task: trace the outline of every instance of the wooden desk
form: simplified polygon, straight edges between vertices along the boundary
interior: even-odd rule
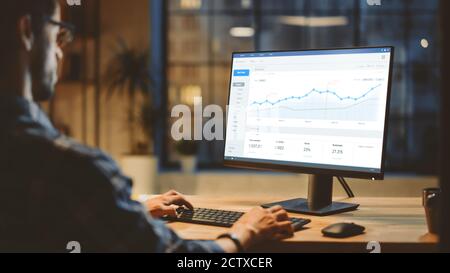
[[[254,248],[251,252],[323,252],[327,253],[364,252],[369,252],[366,248],[369,241],[381,242],[381,252],[436,252],[438,237],[428,234],[424,210],[420,198],[356,198],[354,199],[338,199],[347,202],[361,203],[360,210],[339,215],[326,217],[316,217],[292,214],[290,216],[308,218],[312,220],[305,230],[297,232],[293,238],[278,243],[264,243]],[[192,196],[188,198],[195,206],[200,207],[242,211],[247,211],[251,208],[260,204],[283,200],[283,198],[225,198]],[[220,234],[228,230],[224,228],[182,223],[169,223],[170,227],[174,229],[180,236],[186,239],[194,239],[205,240],[214,239]],[[323,237],[320,230],[325,227],[336,222],[353,222],[366,227],[366,234],[347,239],[332,239]]]

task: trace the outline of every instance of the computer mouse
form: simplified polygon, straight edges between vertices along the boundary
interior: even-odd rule
[[[336,223],[338,224],[333,224],[327,227],[322,230],[323,235],[327,237],[338,238],[346,238],[356,236],[364,233],[365,227],[352,223]]]

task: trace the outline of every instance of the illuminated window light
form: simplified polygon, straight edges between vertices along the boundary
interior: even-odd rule
[[[182,104],[189,105],[194,105],[194,98],[196,97],[200,97],[202,94],[202,90],[201,86],[197,85],[186,85],[181,87],[181,91],[180,98]]]
[[[251,0],[241,0],[241,4],[242,8],[247,9],[251,7],[251,2],[252,4]]]
[[[343,16],[318,17],[295,16],[283,16],[279,19],[281,23],[286,25],[306,27],[330,27],[345,26],[349,24],[349,20],[347,17]]]
[[[253,37],[255,33],[255,30],[251,27],[234,27],[230,29],[230,34],[232,37],[243,38]]]
[[[181,0],[180,3],[180,7],[183,9],[200,9],[202,5],[202,0]]]

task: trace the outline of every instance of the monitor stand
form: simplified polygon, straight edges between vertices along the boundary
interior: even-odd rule
[[[262,205],[262,207],[266,208],[278,205],[282,206],[286,211],[295,213],[318,216],[327,216],[347,212],[356,210],[359,206],[359,204],[355,204],[336,202],[332,202],[333,184],[333,176],[325,175],[310,175],[309,180],[308,199],[295,199]]]

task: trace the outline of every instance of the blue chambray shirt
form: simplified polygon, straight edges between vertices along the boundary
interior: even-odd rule
[[[214,241],[191,241],[181,239],[161,221],[152,218],[143,206],[130,198],[132,182],[129,178],[123,175],[115,162],[102,151],[84,146],[59,133],[36,104],[19,97],[0,97],[0,252],[67,252],[66,247],[70,241],[80,242],[81,252],[128,252],[179,253],[224,252]]]

